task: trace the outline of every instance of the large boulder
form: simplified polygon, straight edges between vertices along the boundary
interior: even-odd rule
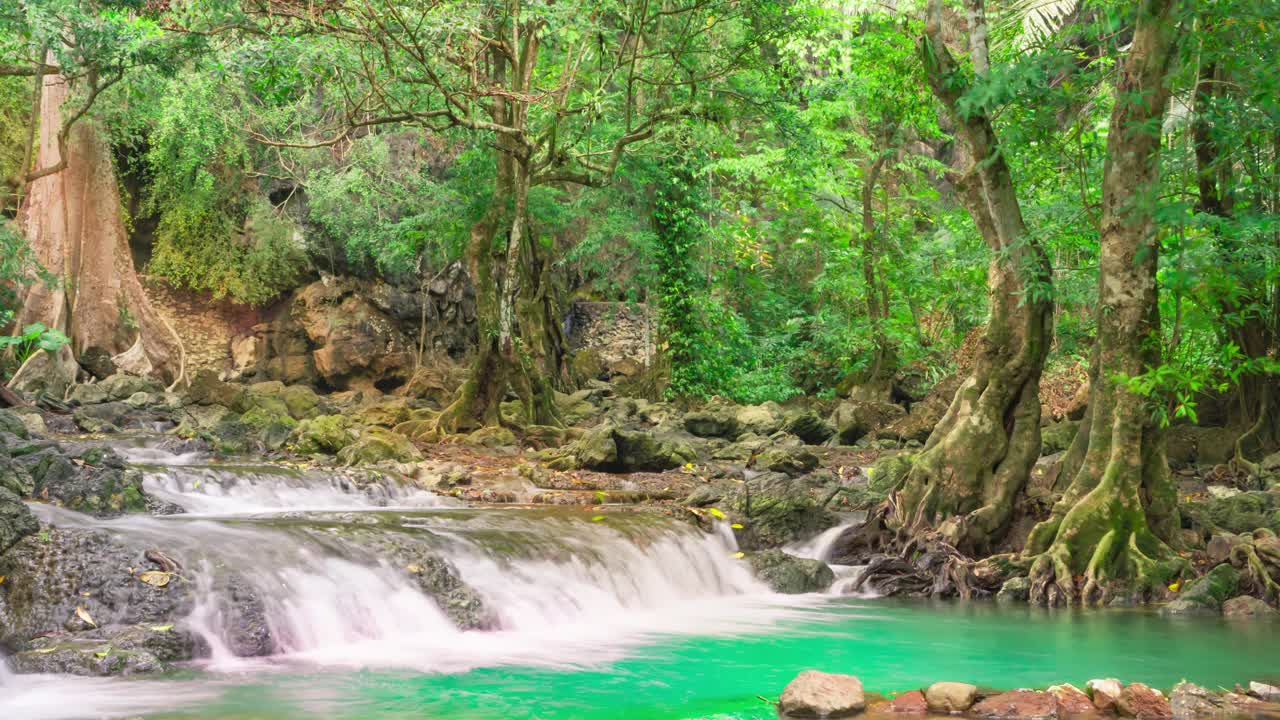
[[[356,440],[339,451],[338,459],[347,465],[363,465],[390,462],[408,463],[422,461],[423,455],[409,438],[384,428],[373,427],[365,430]]]
[[[739,543],[744,549],[751,550],[779,547],[794,541],[809,538],[838,523],[838,518],[819,506],[818,502],[810,495],[802,481],[777,472],[766,472],[738,486],[729,498],[729,507],[743,527],[737,533]]]
[[[781,429],[785,421],[784,413],[779,405],[773,402],[767,402],[760,405],[744,406],[737,409],[736,418],[740,430],[762,436],[769,436]]]
[[[953,375],[938,382],[921,401],[912,403],[908,413],[877,433],[878,437],[894,439],[904,442],[926,442],[935,427],[946,414],[964,378]]]
[[[1121,693],[1117,703],[1121,716],[1141,720],[1170,720],[1172,716],[1172,710],[1169,702],[1161,692],[1141,683],[1134,683],[1125,687]]]
[[[1277,616],[1277,610],[1268,605],[1264,600],[1250,596],[1242,596],[1226,600],[1222,606],[1223,616],[1230,618],[1273,618]]]
[[[587,431],[577,440],[563,447],[543,451],[542,457],[552,469],[589,469],[610,472],[661,471],[679,467],[698,460],[697,452],[690,441],[679,434],[643,429],[627,429],[608,422]]]
[[[863,438],[889,426],[907,415],[901,406],[889,403],[865,401],[846,401],[838,406],[833,412],[828,422],[834,429],[839,442],[846,445],[853,445]]]
[[[684,418],[683,424],[686,431],[698,437],[711,438],[717,437],[731,439],[736,438],[740,431],[735,408],[730,406],[718,405],[710,405],[705,408],[688,413]]]
[[[1223,603],[1236,592],[1240,578],[1239,573],[1232,565],[1224,563],[1215,567],[1203,576],[1187,583],[1178,597],[1163,608],[1162,612],[1169,614],[1219,613]]]
[[[783,430],[802,439],[806,444],[817,445],[824,443],[835,433],[835,429],[815,412],[811,410],[806,410],[791,417],[784,426]]]
[[[862,711],[866,705],[862,683],[854,676],[825,673],[814,670],[808,670],[801,673],[788,684],[781,694],[778,706],[783,715],[793,717],[835,718],[852,716]]]
[[[216,405],[228,408],[235,408],[240,406],[242,397],[245,391],[241,385],[226,382],[219,378],[216,372],[208,369],[203,369],[196,372],[186,392],[186,396],[189,403],[205,406]]]
[[[22,495],[55,501],[66,507],[86,513],[111,515],[131,511],[146,511],[147,503],[140,472],[126,466],[122,458],[111,449],[89,444],[69,444],[65,447],[47,441],[20,448],[10,448],[15,454],[11,464],[24,482]]]
[[[1080,426],[1080,421],[1070,420],[1066,420],[1044,427],[1041,432],[1042,442],[1041,455],[1048,455],[1067,450],[1074,440]]]
[[[929,686],[925,691],[925,695],[929,710],[934,713],[946,715],[963,713],[970,709],[977,700],[977,687],[971,684],[952,682],[938,682]]]
[[[327,454],[334,455],[358,439],[360,433],[353,428],[353,424],[348,416],[335,414],[319,416],[301,421],[293,431],[290,440],[296,451],[305,454]]]
[[[793,477],[797,477],[813,471],[819,465],[819,459],[816,454],[802,445],[786,443],[774,443],[763,448],[754,457],[753,465],[757,469],[783,473]]]
[[[835,578],[833,572],[826,564],[819,560],[795,557],[777,549],[772,549],[749,554],[747,559],[755,575],[775,592],[785,594],[798,594],[824,591],[830,587]]]
[[[118,373],[100,381],[99,386],[106,394],[109,400],[122,401],[139,392],[156,393],[161,393],[165,390],[163,385],[157,378]]]
[[[1259,528],[1267,528],[1274,532],[1280,532],[1280,492],[1255,491],[1214,497],[1206,501],[1187,504],[1188,514],[1202,526],[1215,530],[1223,530],[1237,534],[1248,534]]]

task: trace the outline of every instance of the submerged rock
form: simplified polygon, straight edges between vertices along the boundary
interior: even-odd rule
[[[787,685],[780,697],[778,707],[783,714],[792,717],[838,718],[852,716],[862,711],[865,706],[865,698],[861,682],[855,676],[826,673],[814,670],[803,671]]]
[[[778,549],[772,549],[749,554],[747,559],[756,577],[767,584],[774,592],[786,594],[798,594],[823,591],[830,587],[835,578],[833,572],[826,564],[819,560],[794,557]]]
[[[977,700],[977,687],[971,684],[952,682],[938,682],[929,686],[925,691],[925,696],[929,710],[935,713],[945,714],[962,713],[970,709]]]
[[[15,670],[20,673],[58,673],[85,676],[124,676],[168,670],[167,663],[190,659],[190,642],[171,625],[137,626],[96,629],[62,637],[44,637],[33,640],[27,650],[15,654],[12,659]]]
[[[927,715],[929,711],[928,704],[923,692],[918,690],[914,690],[902,694],[887,702],[874,706],[873,715],[922,716]]]
[[[1222,606],[1222,613],[1229,618],[1239,618],[1272,617],[1277,615],[1277,610],[1268,605],[1264,600],[1250,596],[1240,596],[1225,601]]]

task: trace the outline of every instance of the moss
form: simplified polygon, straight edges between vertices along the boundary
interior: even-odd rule
[[[356,440],[351,430],[352,421],[344,415],[323,415],[300,422],[290,438],[297,452],[308,454],[322,453],[329,454],[336,454]]]

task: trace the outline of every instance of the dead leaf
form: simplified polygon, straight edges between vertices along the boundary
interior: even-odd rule
[[[90,615],[82,606],[78,606],[75,611],[76,616],[84,622],[92,627],[97,627],[97,625]]]
[[[2,575],[0,575],[0,584],[3,584],[6,578],[6,576]]]
[[[737,559],[742,559],[745,557],[745,553],[741,551],[737,551],[739,552],[734,553],[733,557]]]
[[[171,577],[171,573],[160,571],[146,571],[137,576],[141,581],[155,587],[164,587],[169,584]]]
[[[420,574],[422,571],[422,566],[415,564],[410,564],[405,567],[410,572],[416,574]]]

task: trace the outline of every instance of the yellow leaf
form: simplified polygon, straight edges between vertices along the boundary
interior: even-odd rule
[[[605,516],[601,515],[596,515],[598,516],[593,516],[591,519],[592,522],[599,522],[605,520]]]
[[[51,653],[56,651],[58,649],[55,647],[50,647],[46,648],[41,648],[31,651],[32,653],[39,654],[46,654]]]
[[[1181,585],[1181,579],[1179,579],[1170,584],[1168,587],[1169,590],[1175,593],[1179,592]]]
[[[745,557],[745,553],[741,551],[737,551],[739,552],[734,553],[733,557],[737,559],[741,559]]]
[[[6,576],[2,575],[0,575],[0,584],[3,584],[6,578]]]
[[[138,576],[141,581],[155,587],[165,587],[170,582],[171,574],[163,571],[147,571],[142,573]]]
[[[92,627],[97,627],[97,625],[88,612],[82,607],[78,606],[75,611],[76,616],[84,622]]]
[[[714,517],[719,519],[723,519],[727,516],[723,512],[718,509],[713,507],[714,508],[709,508],[709,513]]]
[[[415,564],[410,564],[405,567],[410,572],[416,574],[420,574],[422,571],[422,566]]]
[[[734,523],[730,525],[732,529],[743,529],[744,526],[740,523]]]
[[[170,624],[168,625],[151,626],[150,629],[155,632],[167,632],[173,629],[174,625]]]

